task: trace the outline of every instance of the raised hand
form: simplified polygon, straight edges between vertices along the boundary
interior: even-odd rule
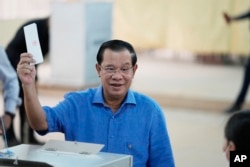
[[[223,16],[227,24],[230,24],[231,22],[231,17],[225,12],[224,11]]]
[[[35,84],[35,79],[36,73],[35,64],[34,66],[35,61],[32,56],[31,54],[27,53],[22,53],[20,56],[20,60],[17,66],[17,72],[18,76],[21,81],[23,85],[28,85]]]

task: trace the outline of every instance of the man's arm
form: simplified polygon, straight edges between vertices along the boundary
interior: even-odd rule
[[[22,86],[24,94],[24,102],[26,110],[26,112],[30,125],[34,130],[43,131],[48,129],[48,125],[46,120],[46,116],[44,110],[43,110],[39,101],[37,93],[35,80],[36,72],[35,66],[31,64],[35,63],[33,59],[31,54],[27,53],[22,53],[24,54],[21,54],[19,63],[17,67],[17,72],[20,79],[22,83]]]
[[[229,25],[232,21],[236,21],[249,18],[250,20],[250,10],[246,12],[236,16],[231,16],[227,13],[225,11],[223,14],[225,20]]]
[[[250,9],[248,12],[241,14],[237,16],[231,17],[232,20],[240,20],[248,18],[250,19]]]

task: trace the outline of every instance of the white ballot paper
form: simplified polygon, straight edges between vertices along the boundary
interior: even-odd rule
[[[54,140],[49,140],[43,145],[42,150],[47,151],[65,152],[69,153],[86,154],[86,155],[93,154],[97,154],[102,149],[104,145],[102,144],[87,143],[81,142],[66,141]]]
[[[37,26],[36,23],[33,23],[23,27],[24,31],[25,39],[26,42],[27,52],[33,55],[33,59],[36,61],[35,64],[38,64],[43,62],[43,57],[42,53],[38,36]]]

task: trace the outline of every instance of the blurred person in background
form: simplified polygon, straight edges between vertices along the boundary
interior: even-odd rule
[[[225,127],[224,132],[225,142],[223,147],[223,151],[224,151],[228,160],[230,160],[230,151],[250,151],[250,110],[242,110],[244,111],[237,112],[232,115],[228,120]]]
[[[245,100],[249,86],[250,82],[250,55],[249,55],[246,62],[244,70],[244,76],[242,85],[239,93],[236,100],[234,102],[231,107],[226,110],[226,113],[230,113],[239,111],[242,108],[245,101]],[[250,10],[246,12],[236,16],[231,16],[227,13],[224,12],[223,15],[225,20],[227,24],[229,24],[233,21],[237,21],[245,19],[249,19],[250,22]],[[249,25],[249,29],[250,31],[250,27]],[[249,45],[250,47],[250,44]]]
[[[27,52],[23,27],[32,23],[36,23],[37,25],[37,30],[43,56],[46,57],[49,51],[49,17],[45,17],[47,18],[42,18],[31,20],[23,24],[17,31],[15,35],[11,41],[9,43],[6,48],[6,52],[13,68],[16,69],[18,63],[20,59],[20,54],[24,52]],[[20,131],[21,141],[18,141],[14,132],[13,123],[7,131],[7,136],[10,140],[17,141],[16,145],[20,143],[40,144],[37,140],[34,135],[34,131],[32,129],[28,124],[28,123],[25,112],[25,108],[24,104],[22,104],[19,109],[20,115]],[[23,99],[23,95],[22,84],[20,80],[19,81],[19,85],[20,91],[19,96],[22,100]],[[38,80],[37,76],[36,78],[36,82]]]
[[[4,113],[0,122],[0,134],[3,134],[3,128],[8,129],[11,125],[13,121],[18,105],[20,105],[21,101],[18,95],[19,94],[19,90],[18,79],[16,72],[11,65],[4,49],[1,45],[0,48],[0,74],[1,86],[3,94]],[[12,141],[8,141],[8,145],[12,145]],[[2,127],[2,119],[4,123],[4,127]]]

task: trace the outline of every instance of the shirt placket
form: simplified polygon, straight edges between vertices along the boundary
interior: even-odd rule
[[[114,116],[111,116],[109,121],[108,136],[108,150],[113,150],[116,148],[111,148],[115,146],[115,141],[116,143],[115,139],[117,135],[117,121],[116,116],[112,115]]]

